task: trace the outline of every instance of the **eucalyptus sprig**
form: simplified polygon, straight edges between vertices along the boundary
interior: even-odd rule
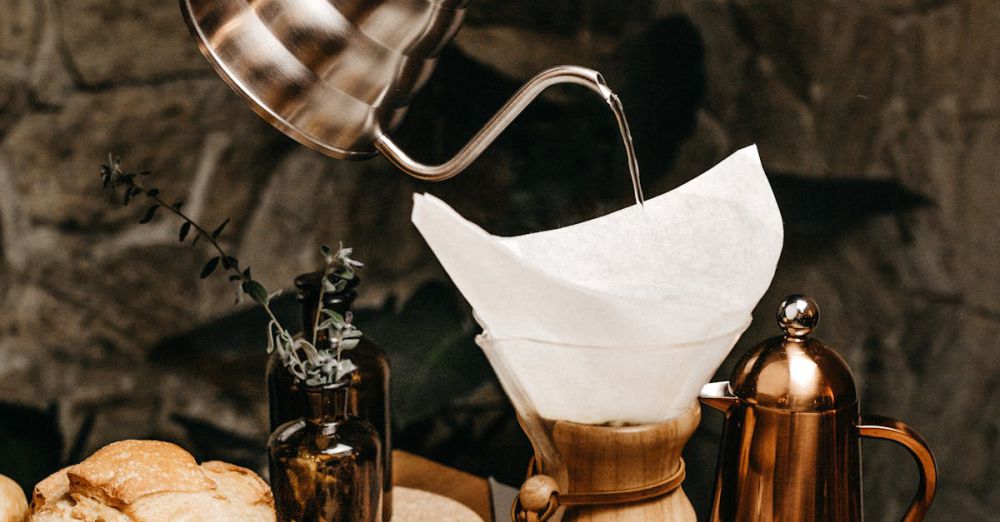
[[[325,306],[325,293],[343,291],[350,280],[355,277],[355,269],[364,265],[351,258],[352,249],[341,246],[335,254],[326,244],[321,249],[325,262],[316,320],[313,326],[311,340],[304,337],[296,339],[280,322],[270,307],[271,302],[280,292],[268,293],[264,286],[252,278],[250,267],[241,270],[239,260],[228,254],[218,240],[231,219],[225,219],[210,232],[183,212],[183,200],[169,204],[161,197],[159,188],[144,185],[141,180],[153,175],[149,170],[132,172],[124,169],[119,158],[109,154],[107,163],[101,165],[101,175],[103,187],[117,192],[121,190],[122,203],[126,206],[140,196],[144,196],[152,202],[140,220],[140,224],[152,223],[161,207],[181,220],[178,232],[179,241],[184,242],[194,230],[193,246],[203,236],[217,254],[206,261],[199,276],[204,279],[214,273],[219,265],[230,272],[229,281],[240,282],[237,292],[237,304],[245,294],[262,306],[269,318],[267,329],[269,354],[276,350],[285,366],[294,376],[309,386],[318,386],[336,383],[354,371],[357,367],[342,355],[357,346],[363,333],[353,325],[351,312],[343,315]],[[326,331],[329,344],[318,349],[319,334]]]
[[[151,223],[157,215],[157,211],[162,207],[182,220],[178,230],[179,241],[184,242],[194,229],[195,235],[190,244],[194,245],[203,237],[209,242],[218,255],[212,257],[203,265],[200,275],[203,279],[209,277],[219,265],[232,273],[229,277],[229,281],[241,281],[240,292],[237,293],[238,302],[243,292],[259,303],[264,304],[268,295],[264,287],[252,279],[250,268],[241,270],[239,261],[225,251],[218,240],[231,219],[227,218],[210,232],[185,214],[182,209],[184,202],[179,200],[169,204],[162,198],[158,188],[144,186],[139,179],[152,176],[152,171],[148,170],[133,172],[124,170],[120,158],[109,154],[107,163],[101,165],[101,175],[103,187],[116,192],[122,188],[122,205],[126,206],[137,197],[144,196],[152,202],[138,223],[145,224]]]
[[[311,342],[304,337],[297,339],[284,335],[273,336],[268,351],[278,350],[279,356],[294,375],[310,386],[325,385],[337,382],[357,369],[353,362],[344,356],[344,352],[356,348],[363,333],[352,324],[353,317],[350,311],[343,315],[325,305],[325,297],[327,293],[343,291],[350,280],[355,277],[355,269],[364,265],[350,257],[352,249],[341,246],[335,253],[325,244],[321,249],[326,263],[322,275],[316,316],[312,330]],[[276,333],[280,327],[274,319],[268,330]],[[319,334],[326,332],[327,344],[321,345]]]

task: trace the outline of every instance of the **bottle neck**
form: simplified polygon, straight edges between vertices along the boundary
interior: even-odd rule
[[[305,418],[308,422],[316,424],[326,424],[348,419],[349,392],[350,386],[346,382],[341,384],[325,387],[303,387],[303,393],[305,404]]]
[[[302,327],[305,334],[311,335],[315,324],[318,311],[318,293],[303,293],[300,299]],[[344,316],[351,308],[354,298],[353,291],[350,295],[333,294],[325,296],[326,307]]]

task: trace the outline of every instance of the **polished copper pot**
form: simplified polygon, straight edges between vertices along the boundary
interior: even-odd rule
[[[710,520],[717,521],[854,521],[862,519],[861,457],[860,437],[891,440],[904,446],[916,459],[920,472],[919,490],[902,520],[922,520],[934,497],[937,473],[933,454],[921,436],[902,422],[882,417],[861,417],[855,384],[845,360],[822,343],[809,337],[819,320],[819,308],[811,298],[796,295],[788,297],[778,308],[778,321],[785,335],[766,340],[748,352],[735,367],[730,381],[707,384],[702,390],[701,402],[726,414]]]

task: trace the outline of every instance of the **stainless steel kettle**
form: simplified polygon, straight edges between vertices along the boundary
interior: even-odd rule
[[[448,179],[470,165],[535,97],[552,84],[573,83],[590,88],[613,106],[618,102],[598,72],[579,66],[559,66],[542,72],[527,82],[455,156],[441,165],[426,165],[412,159],[387,135],[400,123],[414,94],[424,85],[432,73],[439,53],[459,30],[469,0],[180,0],[183,14],[201,50],[219,74],[262,118],[299,142],[337,159],[364,159],[382,153],[400,169],[417,178],[434,181]]]
[[[902,520],[921,521],[935,495],[937,471],[933,453],[920,435],[900,421],[878,417],[861,417],[855,383],[846,362],[835,352],[809,335],[819,322],[819,309],[811,298],[793,294],[778,307],[778,321],[785,335],[768,339],[750,350],[736,365],[730,381],[711,383],[702,388],[701,402],[726,414],[716,478],[711,521],[856,521],[862,519],[861,464],[860,437],[891,440],[904,446],[915,457],[921,475],[917,494]]]

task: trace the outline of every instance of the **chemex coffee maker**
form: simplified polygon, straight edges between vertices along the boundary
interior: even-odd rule
[[[792,295],[778,307],[777,319],[785,334],[764,341],[745,354],[733,370],[730,381],[711,383],[702,388],[701,403],[725,413],[725,424],[717,468],[711,521],[754,521],[769,520],[792,521],[856,521],[862,519],[861,458],[860,438],[889,439],[904,446],[916,460],[921,474],[916,496],[902,519],[906,521],[922,520],[934,497],[936,485],[936,464],[932,452],[922,437],[904,423],[890,418],[861,416],[855,384],[846,362],[835,352],[809,336],[819,322],[819,308],[810,297]]]

